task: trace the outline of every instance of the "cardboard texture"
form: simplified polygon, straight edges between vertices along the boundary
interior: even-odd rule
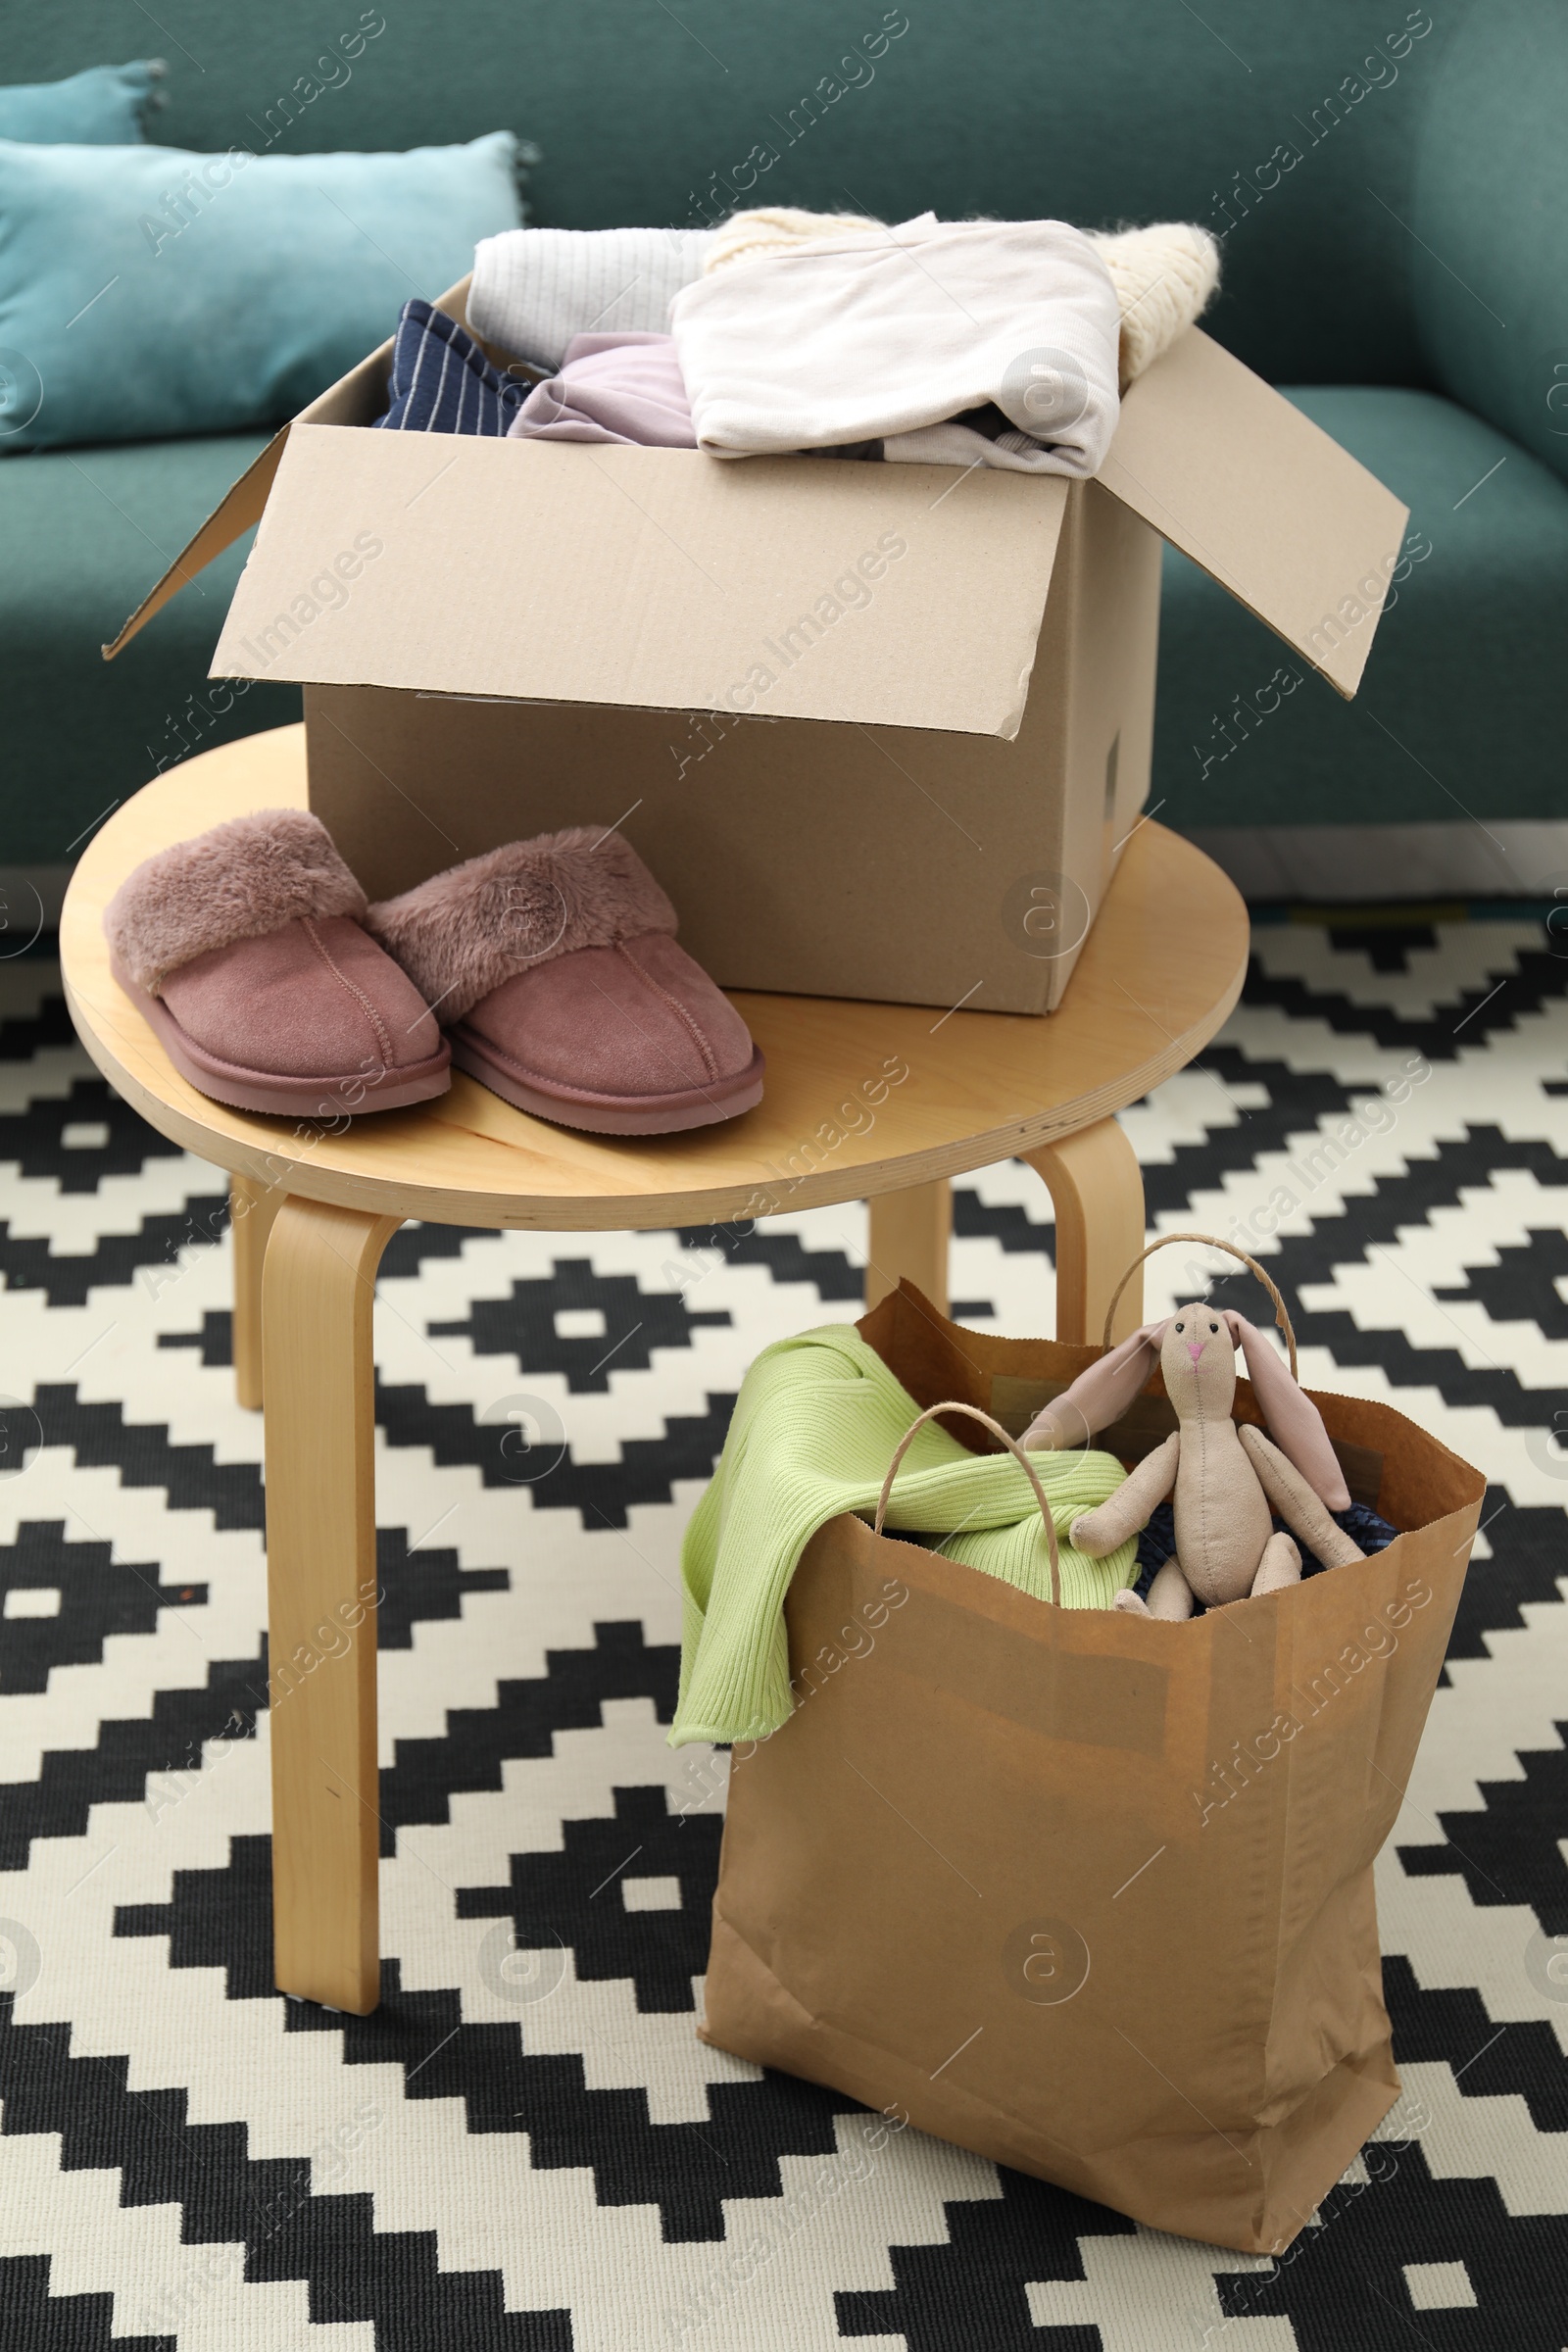
[[[1483,1477],[1388,1405],[1316,1394],[1332,1437],[1382,1461],[1377,1507],[1404,1532],[1382,1556],[1176,1626],[1106,1612],[1057,1611],[997,1581],[845,1516],[822,1528],[803,1555],[786,1605],[797,1712],[772,1738],[734,1751],[702,2034],[720,2048],[804,2076],[1162,2230],[1255,2254],[1289,2245],[1398,2094],[1380,1976],[1372,1862],[1396,1816],[1446,1645],[1484,1494]],[[959,1331],[906,1284],[858,1327],[923,1405],[949,1397],[989,1407],[1000,1385],[1069,1380],[1098,1350]],[[996,1443],[955,1416],[952,1430],[981,1450]],[[1258,1418],[1245,1381],[1238,1415]]]
[[[1288,403],[1194,328],[1130,390],[1099,481],[789,457],[725,464],[691,452],[379,432],[390,341],[280,432],[121,632],[111,656],[219,549],[262,516],[214,662],[214,673],[304,683],[312,805],[373,898],[399,892],[458,859],[567,823],[620,823],[676,904],[684,943],[722,986],[1038,1013],[1054,1007],[1149,790],[1162,536],[1181,546],[1347,694],[1358,679],[1404,526],[1401,505]],[[463,321],[466,284],[438,306]]]

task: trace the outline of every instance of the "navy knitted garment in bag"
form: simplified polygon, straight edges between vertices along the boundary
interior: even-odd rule
[[[532,388],[532,376],[520,381],[502,376],[464,328],[420,298],[405,303],[395,334],[389,381],[390,407],[374,423],[396,429],[504,436],[515,411]]]

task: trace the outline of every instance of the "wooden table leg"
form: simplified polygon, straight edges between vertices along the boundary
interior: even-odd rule
[[[869,1232],[865,1294],[867,1311],[898,1287],[901,1277],[909,1279],[945,1315],[949,1300],[948,1261],[952,1220],[951,1188],[946,1178],[875,1196],[868,1200]]]
[[[230,1179],[230,1207],[233,1254],[232,1356],[237,1400],[243,1408],[254,1410],[262,1407],[262,1275],[267,1243],[283,1195],[279,1186],[235,1175]]]
[[[1059,1341],[1100,1345],[1108,1301],[1119,1278],[1145,1247],[1145,1201],[1141,1171],[1132,1146],[1115,1118],[1107,1118],[1067,1138],[1023,1155],[1043,1178],[1054,1200],[1056,1233],[1056,1337]],[[1121,1295],[1111,1340],[1125,1338],[1143,1322],[1143,1276],[1140,1268]]]
[[[376,1263],[399,1220],[289,1197],[273,1220],[263,1279],[275,1980],[280,1989],[360,2015],[374,2009],[378,1996],[376,1664],[376,1572],[373,1462],[372,1302]]]

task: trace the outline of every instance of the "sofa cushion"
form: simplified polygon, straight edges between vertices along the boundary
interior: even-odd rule
[[[299,719],[298,687],[206,679],[212,652],[251,541],[250,532],[200,574],[111,665],[99,654],[157,576],[266,443],[264,437],[240,436],[23,455],[0,462],[0,633],[5,684],[4,860],[7,867],[62,862],[101,814],[179,758],[260,728]]]
[[[1560,816],[1568,721],[1568,487],[1529,453],[1470,413],[1433,394],[1390,388],[1308,388],[1287,395],[1409,505],[1408,566],[1383,615],[1357,697],[1348,704],[1186,559],[1166,551],[1152,791],[1161,820],[1183,831],[1234,825],[1432,822]],[[1368,876],[1368,897],[1391,888],[1391,876]]]

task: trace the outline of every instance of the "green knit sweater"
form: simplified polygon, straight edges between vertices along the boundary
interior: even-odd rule
[[[872,1513],[893,1450],[920,1409],[872,1348],[849,1325],[829,1325],[765,1348],[746,1373],[717,1471],[693,1515],[682,1549],[683,1634],[681,1684],[670,1744],[758,1739],[779,1727],[792,1712],[783,1601],[800,1553],[817,1528],[842,1511]],[[902,1463],[887,1515],[889,1528],[948,1535],[947,1555],[1050,1601],[1049,1552],[1036,1502],[1024,1472],[1009,1453],[974,1454],[935,1423],[927,1423]],[[1034,1457],[1057,1529],[1063,1605],[1105,1608],[1133,1573],[1135,1542],[1095,1562],[1071,1549],[1066,1540],[1073,1517],[1100,1504],[1125,1478],[1119,1462],[1103,1451],[1073,1451]]]

